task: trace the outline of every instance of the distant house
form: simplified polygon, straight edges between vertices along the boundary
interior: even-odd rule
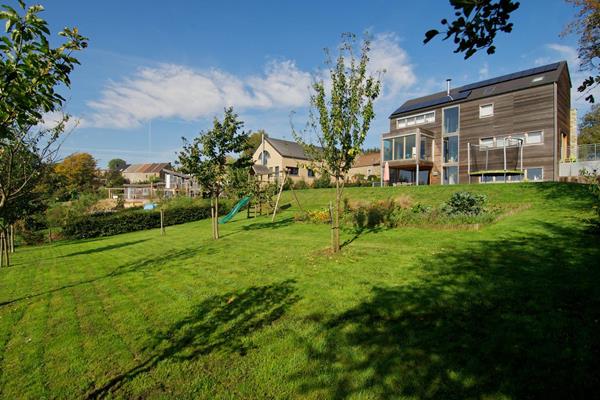
[[[376,177],[378,181],[381,173],[381,156],[379,152],[371,152],[367,153],[363,153],[358,156],[348,174],[349,179],[355,181],[359,178],[367,179],[370,177]]]
[[[164,181],[165,177],[165,170],[171,170],[172,168],[171,163],[146,163],[144,164],[134,164],[130,165],[124,170],[122,172],[123,177],[128,180],[130,184],[141,183],[147,183],[153,179]]]
[[[123,196],[126,201],[131,202],[143,202],[155,197],[163,196],[167,197],[179,195],[195,196],[200,193],[200,189],[196,181],[189,175],[178,172],[173,170],[170,163],[148,163],[146,164],[134,164],[127,167],[122,173],[123,177],[130,182],[123,187]],[[115,189],[111,189],[110,195],[117,192]]]
[[[310,167],[311,162],[310,158],[305,152],[303,147],[296,142],[279,139],[264,137],[263,142],[255,152],[253,156],[253,162],[258,165],[266,168],[256,169],[265,172],[268,170],[269,179],[276,180],[283,176],[284,171],[294,181],[303,180],[310,184],[315,180],[315,172]]]

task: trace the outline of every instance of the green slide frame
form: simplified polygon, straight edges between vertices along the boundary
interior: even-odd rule
[[[246,196],[240,200],[227,215],[219,219],[218,223],[220,224],[224,224],[230,221],[243,207],[247,205],[251,198],[251,196]]]

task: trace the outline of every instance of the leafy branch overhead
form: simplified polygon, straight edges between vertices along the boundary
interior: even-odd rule
[[[450,22],[446,19],[442,19],[440,23],[446,27],[445,31],[440,31],[433,29],[426,32],[424,42],[427,43],[440,34],[446,33],[443,41],[452,38],[457,47],[454,53],[464,53],[464,58],[468,59],[479,50],[486,49],[487,54],[494,54],[496,49],[494,42],[497,32],[510,33],[513,28],[513,23],[509,21],[511,14],[520,7],[520,3],[509,0],[500,0],[496,2],[489,0],[450,0],[450,4],[454,7],[456,19]]]

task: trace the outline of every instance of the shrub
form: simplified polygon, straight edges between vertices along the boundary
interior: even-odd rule
[[[63,234],[66,238],[73,239],[78,239],[108,236],[129,232],[156,228],[160,228],[160,211],[156,210],[148,211],[136,209],[137,210],[126,210],[119,212],[104,212],[75,218],[68,221],[63,230]],[[210,205],[190,205],[192,206],[170,207],[166,207],[164,211],[164,226],[180,224],[207,218],[210,217]],[[226,201],[220,205],[220,216],[225,214],[232,208]]]
[[[309,186],[306,181],[302,180],[297,181],[293,184],[293,188],[297,190],[309,189]]]
[[[481,194],[476,194],[469,192],[455,192],[451,197],[447,203],[442,206],[442,210],[449,215],[469,215],[473,216],[478,215],[485,211],[484,206],[487,199],[485,195]]]
[[[318,178],[314,180],[313,184],[313,188],[327,188],[331,187],[331,179],[330,175],[326,172],[323,172]]]
[[[359,230],[367,228],[372,229],[388,222],[392,214],[396,208],[394,201],[390,199],[382,201],[375,201],[368,204],[359,206],[351,212],[351,217],[354,227]]]

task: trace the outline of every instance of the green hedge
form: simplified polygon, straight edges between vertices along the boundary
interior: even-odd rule
[[[156,228],[160,228],[160,210],[155,210],[149,211],[136,209],[138,210],[126,210],[119,212],[111,212],[97,213],[81,217],[75,218],[67,223],[63,230],[64,237],[70,239],[81,239],[115,235],[123,233]],[[180,224],[204,219],[210,217],[210,205],[193,205],[191,206],[168,208],[164,210],[164,226]],[[219,214],[224,215],[230,211],[231,206],[225,202],[219,205]]]

